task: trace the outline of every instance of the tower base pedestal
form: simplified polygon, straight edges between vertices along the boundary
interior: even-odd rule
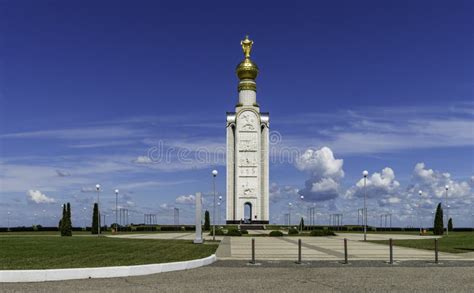
[[[259,220],[248,222],[247,223],[243,221],[237,220],[226,220],[226,224],[231,224],[246,225],[250,225],[254,224],[261,225],[269,224],[269,221],[265,221]]]

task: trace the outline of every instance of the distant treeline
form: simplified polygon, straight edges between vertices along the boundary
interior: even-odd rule
[[[148,225],[138,224],[136,225],[130,225],[123,227],[119,227],[119,231],[128,232],[138,232],[181,231],[195,231],[195,225]],[[6,227],[0,227],[0,232],[24,232],[47,231],[59,231],[58,227],[44,227],[40,225],[33,226],[11,227],[9,229]],[[349,231],[359,232],[363,231],[363,226],[329,226],[304,226],[304,230],[325,230],[342,231],[351,232]],[[419,231],[419,227],[400,227],[384,228],[368,226],[367,231],[392,231],[407,232],[411,231],[414,232]],[[278,229],[287,229],[287,225],[267,225],[267,230]],[[474,231],[474,228],[470,227],[462,227],[460,228],[455,228],[451,231],[463,232]],[[91,227],[72,227],[72,231],[91,231]],[[110,227],[104,226],[100,228],[103,231],[110,231]],[[432,228],[423,228],[428,231],[432,231]],[[229,225],[224,225],[225,227]]]

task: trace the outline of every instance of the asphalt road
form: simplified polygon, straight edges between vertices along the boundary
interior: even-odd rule
[[[265,263],[250,266],[244,262],[218,262],[213,265],[186,271],[163,273],[154,275],[124,278],[82,280],[36,283],[0,284],[0,292],[153,292],[325,292],[400,291],[407,292],[411,291],[424,292],[474,292],[474,267],[469,263],[462,266],[452,266],[448,264],[441,266],[426,264],[421,267],[400,264],[391,266],[382,264],[377,267],[362,263],[350,265],[344,265],[333,263],[326,265],[314,265],[310,264],[298,265],[290,263]]]

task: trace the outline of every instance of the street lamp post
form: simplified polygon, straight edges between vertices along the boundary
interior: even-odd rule
[[[217,210],[218,215],[217,220],[217,224],[219,227],[220,221],[220,213],[221,215],[220,210],[221,203],[219,200],[217,203],[218,208],[217,206]]]
[[[367,195],[366,184],[368,173],[368,171],[366,170],[363,171],[364,183],[364,220],[363,218],[364,226],[364,241],[368,240],[367,239],[366,237],[367,229],[367,214],[366,199]]]
[[[97,214],[98,221],[97,226],[98,224],[98,232],[97,236],[99,237],[101,232],[100,225],[100,219],[101,221],[100,212],[100,184],[96,184],[97,198],[98,216]]]
[[[303,224],[301,220],[300,222],[300,226],[299,224],[300,227],[300,231],[301,233],[303,229],[303,225],[301,224]],[[303,202],[304,199],[304,195],[300,195],[300,198]]]
[[[218,175],[218,171],[217,170],[213,170],[212,172],[213,178],[213,185],[214,199],[213,216],[213,241],[215,241],[215,230],[216,206],[216,190],[215,185],[216,187],[215,180],[216,176]]]
[[[10,216],[11,212],[9,210],[7,213],[7,227],[8,225],[7,229],[8,233],[10,230]]]
[[[118,198],[119,190],[117,189],[115,189],[116,201],[115,218],[116,218],[115,225],[116,225],[115,227],[115,231],[117,234],[118,230]]]
[[[222,196],[219,196],[218,199],[218,224],[217,222],[218,226],[220,224],[221,216],[221,208],[220,208],[222,200]]]
[[[291,202],[287,205],[289,206],[288,221],[288,229],[290,229],[291,223],[291,210],[292,204]]]
[[[420,225],[419,232],[421,236],[422,234],[422,221],[421,212],[421,208],[422,192],[423,194],[422,190],[419,190],[418,195],[419,193],[420,199],[418,206],[418,215],[420,223]]]
[[[446,212],[446,234],[448,237],[449,233],[449,224],[448,226],[449,218],[449,212],[448,197],[448,193],[449,187],[447,184],[445,187],[446,194],[445,196]]]
[[[87,231],[87,217],[86,212],[87,208],[85,206],[83,209],[84,216],[83,214],[84,218],[84,231]]]

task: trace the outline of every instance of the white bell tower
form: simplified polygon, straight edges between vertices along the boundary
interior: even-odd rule
[[[226,220],[228,224],[250,223],[255,224],[269,224],[269,114],[261,112],[256,100],[256,84],[255,80],[259,71],[257,66],[250,58],[250,53],[253,43],[247,36],[241,43],[245,58],[235,69],[240,81],[238,87],[238,102],[234,112],[228,112],[226,128],[227,136],[227,197]]]

